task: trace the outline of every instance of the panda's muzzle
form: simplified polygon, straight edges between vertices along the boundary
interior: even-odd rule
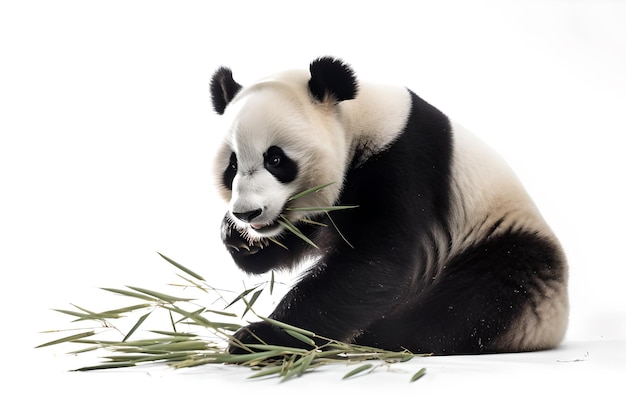
[[[275,230],[280,228],[280,224],[275,221],[266,222],[260,221],[255,222],[254,220],[259,218],[263,212],[262,208],[244,212],[233,212],[232,214],[238,219],[243,222],[248,224],[254,231],[261,234],[275,231]]]
[[[262,209],[258,208],[260,209],[257,209],[245,212],[233,212],[232,214],[240,220],[246,223],[251,223],[252,220],[257,217],[262,213]]]

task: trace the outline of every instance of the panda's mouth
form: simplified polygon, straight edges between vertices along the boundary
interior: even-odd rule
[[[262,234],[272,233],[281,228],[281,225],[276,221],[275,221],[268,224],[252,223],[250,223],[250,227],[256,232]]]
[[[283,217],[286,210],[286,205],[284,205],[277,218],[268,222],[260,223],[255,223],[253,222],[249,223],[250,228],[255,232],[265,237],[269,237],[273,236],[277,234],[281,231],[283,227],[280,221],[281,217]]]

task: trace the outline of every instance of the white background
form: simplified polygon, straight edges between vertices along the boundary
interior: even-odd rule
[[[347,409],[424,411],[454,409],[483,415],[496,411],[485,404],[520,411],[535,410],[537,400],[548,400],[553,410],[602,411],[617,415],[625,409],[611,378],[625,371],[626,312],[623,258],[625,223],[623,143],[626,139],[626,1],[511,1],[347,2],[321,0],[313,2],[264,2],[8,1],[0,3],[0,272],[2,283],[0,346],[8,389],[1,393],[0,407],[19,407],[11,415],[30,415],[34,412],[110,415],[122,409],[160,414],[166,411],[206,412],[228,400],[235,409],[284,410],[287,397],[301,405],[322,393]],[[358,380],[340,382],[344,369],[311,375],[279,386],[275,381],[248,383],[246,370],[222,369],[123,371],[86,374],[67,373],[79,359],[63,357],[62,350],[33,350],[33,346],[51,339],[39,331],[69,327],[68,318],[50,310],[75,303],[88,308],[110,307],[111,297],[97,288],[133,285],[165,290],[176,272],[157,255],[157,250],[204,275],[217,285],[238,291],[251,282],[235,269],[220,243],[218,226],[226,207],[216,196],[211,175],[212,154],[220,139],[208,92],[210,76],[219,65],[231,66],[237,80],[244,85],[270,72],[295,67],[307,68],[310,61],[319,55],[336,55],[351,64],[361,78],[405,85],[474,132],[503,154],[520,176],[565,247],[570,263],[571,324],[562,349],[538,354],[443,358],[428,361],[429,374],[413,386],[405,382],[414,369],[377,373]],[[317,401],[308,407],[319,411],[331,405]]]

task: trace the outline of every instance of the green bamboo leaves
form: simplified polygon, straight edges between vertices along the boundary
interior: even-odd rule
[[[413,382],[423,377],[426,373],[426,368],[422,368],[411,377],[410,382]]]
[[[228,302],[203,277],[163,255],[159,255],[183,274],[176,274],[189,284],[184,288],[200,290],[203,295],[208,292],[216,293],[225,306],[223,310],[215,308],[210,309],[198,304],[196,299],[176,296],[135,286],[123,288],[103,288],[105,292],[133,300],[141,300],[124,307],[99,312],[75,305],[73,310],[59,309],[55,311],[71,316],[74,322],[95,322],[95,327],[90,330],[83,328],[76,333],[41,344],[38,348],[70,343],[85,346],[69,353],[75,354],[98,350],[110,352],[102,357],[102,363],[80,368],[75,371],[89,371],[137,366],[148,363],[164,363],[177,368],[216,364],[245,366],[253,370],[252,379],[278,378],[282,382],[308,373],[322,366],[345,364],[353,367],[342,379],[351,379],[374,371],[381,366],[407,361],[419,356],[408,352],[393,352],[345,343],[317,335],[312,332],[257,314],[253,307],[267,287],[273,292],[275,281],[272,273],[269,283],[261,284],[245,290]],[[251,353],[242,354],[231,354],[226,351],[227,343],[241,343],[233,338],[234,332],[241,328],[241,320],[248,313],[279,328],[309,348],[270,345],[261,339],[258,343],[240,345]],[[143,329],[155,313],[165,313],[172,329],[149,330]],[[116,329],[121,335],[120,340],[108,340],[101,337],[105,332]],[[243,314],[239,315],[226,310],[241,303],[245,306]],[[409,379],[414,382],[425,374],[426,369],[422,368]],[[197,328],[199,332],[178,330],[181,326]],[[129,321],[131,325],[126,332],[119,329],[128,328],[117,323]],[[140,331],[144,337],[135,338]]]
[[[35,348],[46,347],[62,343],[75,341],[82,340],[94,335],[96,333],[93,331],[87,331],[89,332],[84,332],[69,336],[53,340],[49,342],[40,345]]]
[[[349,372],[343,376],[343,379],[346,379],[362,373],[371,369],[375,366],[374,365],[370,363],[369,363],[362,365],[353,369]]]
[[[357,208],[357,205],[342,205],[340,206],[318,207],[287,207],[284,211],[295,211],[320,212],[325,213],[330,222],[344,241],[350,246],[352,246],[337,227],[329,214],[329,212],[333,211]],[[288,219],[284,213],[282,213],[278,222],[279,224],[292,233],[314,248],[319,249],[317,245],[303,233],[301,232],[299,228]],[[329,183],[323,185],[311,188],[296,194],[286,201],[290,202],[320,191],[334,183]],[[302,219],[301,221],[305,223],[314,224],[320,226],[326,226],[326,224],[308,219]],[[272,239],[273,242],[287,249],[287,248],[275,239]]]

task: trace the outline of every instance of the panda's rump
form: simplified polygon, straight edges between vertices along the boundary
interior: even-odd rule
[[[560,342],[565,331],[567,318],[567,300],[565,296],[566,265],[557,244],[550,240],[532,233],[515,231],[476,243],[448,260],[431,284],[419,294],[406,298],[402,304],[366,329],[356,342],[388,349],[408,349],[416,353],[459,354],[524,351],[551,348]]]
[[[543,349],[556,346],[564,335],[567,319],[567,310],[566,286],[567,266],[558,243],[552,239],[533,232],[518,230],[509,230],[476,243],[448,261],[439,278],[440,282],[433,286],[432,294],[444,293],[451,315],[457,318],[458,334],[459,339],[472,335],[479,351],[521,351]],[[460,331],[471,323],[471,328]]]

